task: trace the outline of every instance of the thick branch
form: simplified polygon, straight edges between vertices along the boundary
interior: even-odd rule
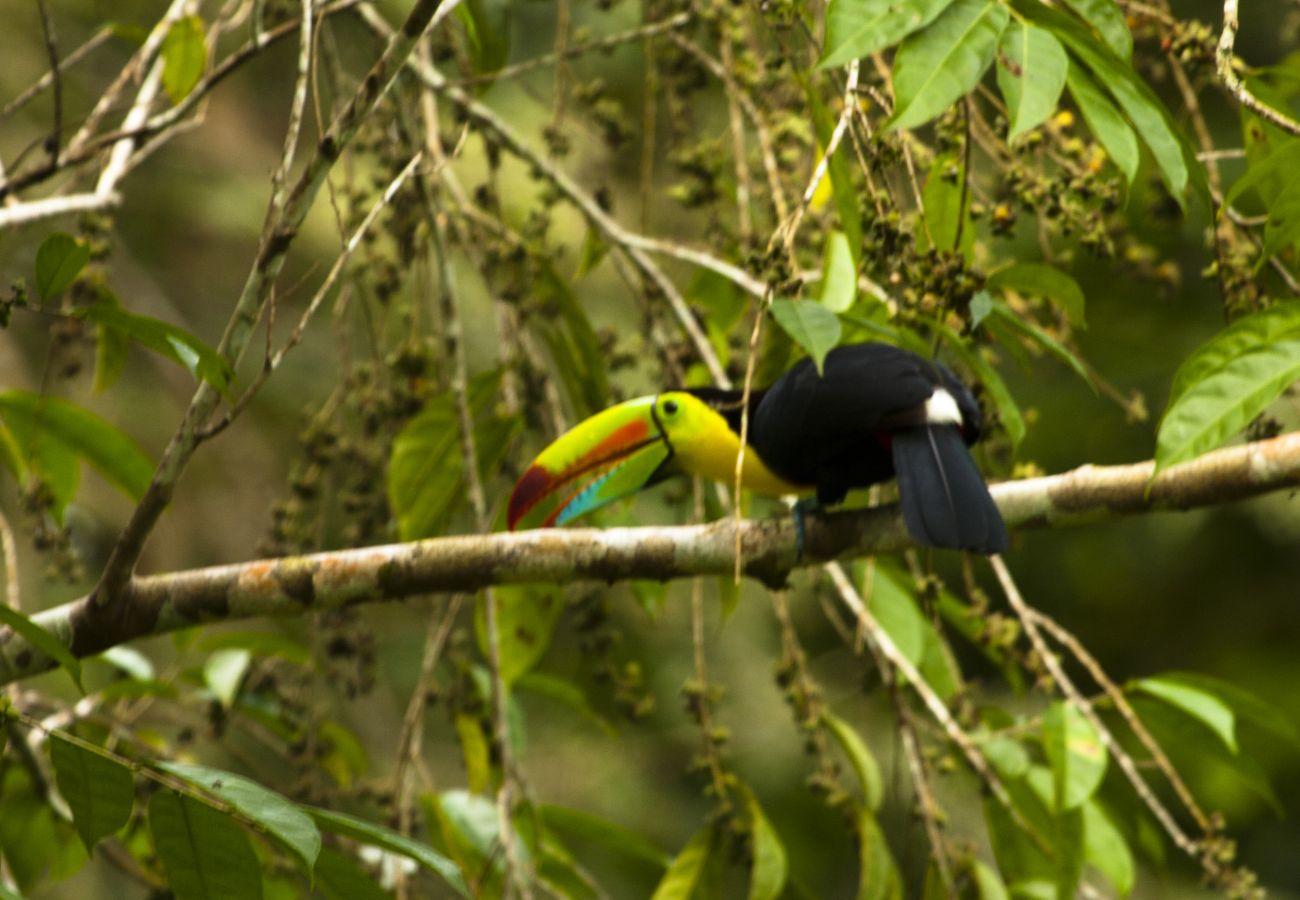
[[[114,604],[96,605],[83,598],[43,612],[34,617],[78,656],[87,656],[136,638],[165,633],[205,622],[284,615],[427,594],[470,591],[497,584],[655,579],[731,574],[735,559],[735,523],[728,519],[700,526],[552,530],[439,538],[409,543],[243,563],[133,579]],[[1046,527],[1105,515],[1208,506],[1300,485],[1300,431],[1268,440],[1224,449],[1164,472],[1152,482],[1153,462],[1111,467],[1085,466],[1064,474],[995,485],[992,492],[1010,527]],[[793,568],[912,547],[897,505],[809,517],[805,555],[796,560],[794,525],[789,517],[740,523],[745,574],[771,586],[782,585]],[[0,628],[0,686],[48,670],[55,664],[13,631]]]

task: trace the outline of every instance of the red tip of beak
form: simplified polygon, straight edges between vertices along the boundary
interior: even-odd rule
[[[541,466],[533,465],[524,473],[515,486],[509,501],[507,514],[508,527],[512,532],[521,518],[543,497],[554,483],[554,477]]]

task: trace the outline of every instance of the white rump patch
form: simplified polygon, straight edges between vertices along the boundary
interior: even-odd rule
[[[946,389],[938,388],[925,403],[925,422],[932,424],[951,424],[959,426],[963,424],[963,417],[960,409],[954,397]]]

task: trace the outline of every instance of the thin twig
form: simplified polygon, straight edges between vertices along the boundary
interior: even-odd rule
[[[1216,56],[1217,71],[1226,88],[1240,103],[1276,126],[1294,135],[1300,135],[1300,122],[1258,99],[1248,89],[1235,71],[1234,50],[1237,33],[1240,25],[1238,12],[1239,0],[1223,0],[1223,27],[1217,47]]]

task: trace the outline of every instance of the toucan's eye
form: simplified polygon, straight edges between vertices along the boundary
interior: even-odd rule
[[[666,415],[671,416],[676,414],[679,409],[678,403],[674,400],[669,399],[664,402],[663,408]]]

